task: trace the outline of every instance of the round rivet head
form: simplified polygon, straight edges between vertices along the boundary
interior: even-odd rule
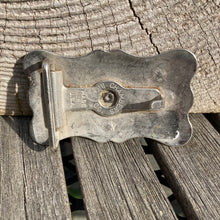
[[[99,94],[97,102],[93,107],[93,110],[97,113],[101,115],[108,116],[112,116],[117,114],[121,112],[123,108],[126,104],[125,93],[125,89],[119,84],[115,82],[111,81],[105,81],[103,82],[97,83],[95,86],[99,88]]]
[[[113,93],[109,91],[109,92],[104,93],[104,97],[103,98],[104,102],[109,103],[113,103],[114,101],[115,95]]]
[[[103,106],[103,107],[107,107],[106,108],[114,106],[116,102],[116,95],[111,91],[103,91],[101,95],[100,102]]]

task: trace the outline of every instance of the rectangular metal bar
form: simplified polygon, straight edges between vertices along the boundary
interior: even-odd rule
[[[44,62],[42,66],[43,66],[43,73],[42,75],[44,87],[44,93],[46,110],[47,118],[46,117],[47,122],[49,138],[49,146],[55,149],[58,147],[59,141],[56,137],[55,119],[54,110],[54,109],[53,90],[51,81],[51,77],[50,66],[48,62]]]

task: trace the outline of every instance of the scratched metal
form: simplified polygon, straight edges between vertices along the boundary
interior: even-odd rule
[[[30,83],[29,94],[29,102],[33,112],[33,118],[30,127],[30,132],[34,141],[41,144],[48,144],[49,134],[55,142],[50,140],[50,145],[58,145],[58,141],[65,138],[75,136],[80,136],[89,138],[99,142],[105,142],[109,141],[118,142],[122,142],[128,139],[136,137],[145,137],[150,138],[171,146],[176,146],[184,144],[191,138],[192,128],[188,118],[188,114],[193,102],[193,96],[190,87],[190,82],[196,70],[196,59],[193,54],[185,50],[178,49],[169,51],[153,57],[138,57],[130,55],[118,50],[109,52],[105,52],[98,50],[84,56],[73,58],[68,58],[44,51],[35,51],[31,52],[25,57],[23,62],[24,70],[29,76]]]

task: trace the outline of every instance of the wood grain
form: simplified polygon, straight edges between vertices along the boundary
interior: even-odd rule
[[[137,140],[132,140],[119,144],[112,143],[100,144],[90,140],[82,138],[72,138],[72,143],[75,160],[81,184],[84,200],[89,219],[101,219],[105,220],[124,219],[128,220],[131,219],[170,219],[176,219],[175,214],[165,194],[161,187],[157,178],[140,144]]]
[[[156,1],[121,0],[119,5],[118,0],[76,0],[42,1],[44,0],[32,1],[1,1],[0,8],[0,115],[6,114],[25,115],[31,114],[27,97],[28,81],[22,70],[22,57],[32,50],[37,49],[42,49],[68,56],[77,56],[84,55],[96,49],[101,49],[107,51],[114,49],[121,49],[130,54],[142,56],[151,56],[175,48],[183,48],[192,51],[198,57],[198,71],[192,82],[192,87],[195,97],[194,105],[191,112],[219,112],[220,108],[219,45],[219,29],[218,6],[217,1],[197,1],[193,0],[181,1],[172,0],[168,2],[160,0]]]
[[[28,127],[30,121],[29,118],[3,116],[5,117],[0,117],[0,196],[0,219],[46,219],[71,219],[71,215],[68,200],[61,156],[60,155],[60,151],[55,152],[33,143],[29,136]]]
[[[169,147],[154,143],[153,150],[155,156],[169,183],[184,211],[188,219],[216,219],[216,220],[220,219],[220,135],[211,125],[203,115],[197,114],[192,114],[190,118],[194,129],[194,133],[192,139],[187,145],[180,147]]]

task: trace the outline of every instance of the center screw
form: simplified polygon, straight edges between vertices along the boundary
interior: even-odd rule
[[[114,101],[115,96],[114,93],[113,93],[109,91],[105,93],[104,92],[104,97],[103,98],[104,102],[109,103],[113,103]]]
[[[116,102],[116,98],[117,100],[115,93],[111,91],[105,90],[107,91],[103,91],[100,99],[100,103],[105,107],[108,108],[114,106]]]

